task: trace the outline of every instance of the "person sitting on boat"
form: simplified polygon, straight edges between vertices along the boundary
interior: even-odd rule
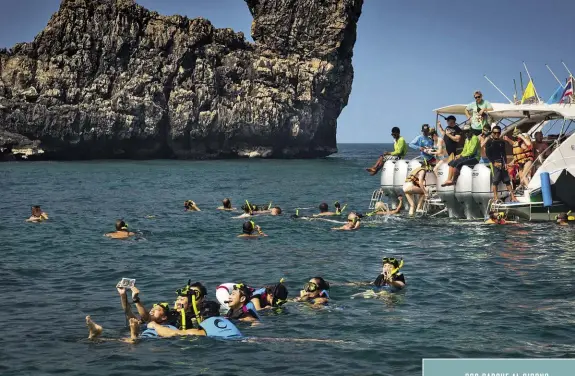
[[[438,135],[437,131],[433,127],[430,131],[430,135],[434,143],[430,153],[434,156],[437,161],[436,165],[433,170],[436,176],[439,169],[442,164],[447,163],[448,155],[444,139]],[[438,120],[438,127],[441,126],[441,122]]]
[[[232,207],[231,200],[228,198],[224,198],[226,199],[222,200],[222,206],[218,207],[217,210],[230,211],[236,210],[236,209]]]
[[[436,161],[435,157],[428,152],[433,149],[433,141],[430,135],[430,128],[428,124],[423,124],[421,130],[422,134],[416,137],[409,145],[410,148],[420,151],[420,155],[426,165],[435,165]]]
[[[472,130],[475,135],[480,135],[484,126],[489,125],[488,118],[488,112],[493,110],[491,103],[483,99],[482,93],[479,91],[474,91],[474,101],[467,105],[465,112],[467,117],[471,119],[471,126]]]
[[[406,156],[407,150],[407,146],[406,142],[404,138],[400,136],[400,128],[396,127],[393,127],[391,133],[394,140],[394,150],[391,152],[384,152],[378,159],[375,164],[371,167],[366,169],[372,176],[376,174],[383,166],[385,160],[394,159],[394,160],[401,159]]]
[[[486,154],[485,146],[487,143],[491,138],[492,131],[491,126],[487,124],[486,126],[485,124],[482,130],[482,133],[478,136],[480,145],[480,158],[479,163],[484,164],[488,164],[491,162],[490,161]]]
[[[352,212],[348,215],[347,219],[347,223],[344,225],[340,227],[335,227],[331,230],[350,231],[359,229],[360,225],[361,222],[360,217],[357,213]]]
[[[374,286],[381,288],[389,288],[393,292],[400,290],[405,287],[406,283],[404,275],[398,271],[404,266],[403,259],[399,260],[395,258],[391,257],[384,257],[382,260],[382,273],[377,277],[373,283]]]
[[[403,196],[399,195],[401,196],[398,196],[398,201],[399,201],[395,209],[391,210],[389,210],[389,209],[385,203],[381,201],[376,202],[374,209],[375,209],[373,212],[366,214],[367,216],[380,215],[386,215],[384,216],[399,214],[402,209],[403,203]]]
[[[319,207],[320,213],[312,215],[315,217],[322,216],[335,216],[341,214],[336,211],[337,212],[333,212],[329,211],[329,207],[327,203],[324,202],[319,205]]]
[[[283,279],[281,279],[279,283],[259,289],[252,291],[252,295],[251,302],[256,310],[259,311],[263,309],[275,307],[279,307],[287,302],[288,295],[288,291],[286,287],[283,283]]]
[[[518,128],[515,128],[513,132],[513,136],[512,138],[505,136],[502,138],[512,146],[514,159],[513,164],[517,164],[519,167],[519,175],[521,184],[525,189],[528,185],[530,180],[531,171],[531,167],[534,161],[533,146],[529,137],[529,136],[522,134]]]
[[[259,225],[256,225],[254,221],[248,221],[243,224],[243,233],[239,235],[238,236],[238,237],[245,238],[254,238],[264,237],[268,236],[264,233]]]
[[[25,221],[28,222],[41,222],[48,219],[48,214],[42,211],[40,206],[36,205],[31,207],[31,216]]]
[[[465,144],[462,153],[448,164],[450,166],[448,180],[443,183],[442,186],[447,186],[454,185],[461,169],[464,166],[474,167],[478,163],[480,150],[479,147],[479,139],[473,132],[471,126],[467,124],[464,127]]]
[[[410,206],[409,213],[410,217],[414,215],[416,210],[422,209],[422,205],[424,201],[428,195],[427,188],[425,182],[426,177],[426,173],[430,170],[430,166],[422,166],[413,170],[407,177],[403,186],[403,191],[405,195]],[[417,207],[414,201],[414,194],[420,195],[418,200]]]
[[[490,164],[492,175],[492,183],[493,199],[496,203],[498,200],[498,186],[501,181],[505,184],[510,196],[510,201],[516,201],[516,200],[508,171],[506,167],[506,156],[505,143],[501,138],[501,127],[497,125],[493,127],[491,135],[485,144],[485,152]]]
[[[229,319],[254,322],[261,320],[254,305],[251,301],[252,297],[252,292],[245,284],[239,283],[241,284],[235,284],[229,297],[229,301],[227,303],[230,308],[225,317]]]
[[[303,290],[300,291],[300,296],[294,299],[294,301],[301,302],[309,302],[315,306],[324,305],[328,303],[329,299],[329,292],[330,286],[328,282],[321,277],[313,277],[303,286]]]
[[[129,237],[135,235],[135,233],[129,231],[128,226],[123,220],[118,219],[115,224],[116,230],[115,232],[106,233],[105,236],[108,237],[116,239],[124,239]]]
[[[201,211],[194,201],[190,200],[188,200],[184,202],[184,205],[185,211]]]
[[[438,123],[438,128],[439,132],[443,134],[443,139],[448,157],[449,161],[453,159],[457,153],[457,149],[461,141],[462,135],[462,130],[456,123],[456,116],[451,115],[446,118],[447,124],[447,128],[443,129],[439,120]]]

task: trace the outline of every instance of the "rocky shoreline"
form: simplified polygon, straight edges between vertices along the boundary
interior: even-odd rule
[[[229,29],[218,29],[203,18],[190,19],[180,16],[163,16],[139,6],[132,0],[63,0],[59,10],[33,42],[18,44],[9,50],[0,50],[0,149],[42,149],[43,153],[31,154],[29,159],[73,160],[77,159],[130,158],[134,159],[165,158],[193,159],[259,157],[266,158],[311,158],[327,156],[337,151],[336,138],[337,119],[349,99],[353,78],[352,56],[363,0],[304,0],[292,1],[270,0],[245,0],[254,18],[252,25],[253,44],[246,41],[244,35]]]

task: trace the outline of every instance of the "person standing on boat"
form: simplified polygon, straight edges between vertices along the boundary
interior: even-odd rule
[[[471,119],[471,125],[474,135],[480,135],[484,126],[489,125],[488,120],[488,112],[493,110],[491,103],[483,99],[481,91],[474,91],[474,97],[475,101],[468,104],[465,110],[466,116]]]
[[[488,141],[491,140],[491,136],[492,132],[490,125],[484,125],[482,131],[481,135],[479,135],[480,149],[480,159],[479,163],[485,164],[489,164],[491,162],[490,161],[486,154],[486,149],[485,147]]]
[[[465,138],[466,138],[463,150],[461,154],[449,163],[449,167],[450,165],[448,180],[443,183],[442,186],[449,186],[455,184],[460,171],[463,166],[474,167],[479,161],[480,150],[479,139],[473,132],[471,126],[467,124],[463,129]]]
[[[433,148],[433,140],[430,134],[430,128],[428,124],[423,124],[421,130],[422,134],[416,137],[409,145],[410,148],[420,151],[420,155],[422,158],[425,165],[429,165],[434,166],[436,162],[435,157],[431,154],[429,154],[429,150]]]
[[[376,174],[383,166],[385,160],[395,160],[402,159],[406,155],[407,151],[407,146],[406,142],[404,138],[400,136],[400,128],[393,126],[391,134],[394,140],[394,152],[385,152],[379,157],[374,166],[366,169],[372,176]]]
[[[511,201],[516,201],[513,191],[509,174],[506,167],[506,157],[505,142],[500,138],[501,134],[501,127],[497,125],[493,127],[491,135],[485,144],[485,152],[490,164],[492,175],[492,184],[493,198],[495,202],[498,201],[498,186],[500,182],[503,182],[509,192]]]
[[[408,176],[403,186],[403,190],[407,200],[408,200],[410,206],[409,213],[410,217],[414,216],[416,210],[422,209],[422,205],[428,194],[425,180],[427,171],[432,167],[428,165],[424,165],[424,166],[414,169]],[[420,195],[416,206],[413,195],[415,194]]]
[[[446,150],[446,145],[444,139],[439,136],[436,130],[432,128],[430,131],[430,134],[434,143],[433,150],[431,154],[435,156],[437,163],[433,170],[436,176],[439,168],[442,164],[447,163],[449,155]],[[438,126],[441,126],[441,124],[438,120]]]
[[[456,116],[451,115],[446,118],[447,126],[444,131],[440,121],[438,121],[438,129],[440,134],[443,135],[443,139],[448,157],[450,162],[457,154],[457,149],[461,141],[462,135],[462,131],[460,127],[456,124]]]
[[[513,132],[513,137],[511,138],[504,136],[504,140],[508,142],[512,146],[514,158],[513,163],[519,166],[520,185],[527,189],[531,175],[531,167],[534,161],[533,146],[528,135],[523,135],[519,129],[515,128]]]

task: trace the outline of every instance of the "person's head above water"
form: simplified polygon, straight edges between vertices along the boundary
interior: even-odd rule
[[[304,291],[309,295],[307,296],[317,297],[321,296],[324,291],[328,291],[330,288],[329,283],[325,281],[322,277],[312,277],[304,286]]]
[[[167,321],[169,317],[170,313],[169,304],[167,303],[157,303],[159,304],[154,304],[149,313],[150,316],[150,320],[159,324],[161,324]]]
[[[328,210],[329,208],[327,203],[324,202],[320,204],[319,207],[320,212],[328,212]]]
[[[207,289],[200,282],[196,282],[192,284],[190,279],[187,285],[180,289],[176,290],[177,298],[175,304],[175,309],[179,310],[180,309],[187,311],[191,308],[193,301],[200,302],[207,294]]]
[[[251,235],[255,229],[255,226],[253,221],[248,221],[243,223],[243,234],[246,234]]]
[[[237,309],[248,303],[252,295],[250,290],[246,285],[239,283],[241,284],[235,284],[227,302],[228,306],[232,309]]]
[[[126,223],[122,220],[118,219],[116,222],[115,226],[117,231],[128,231],[128,227]]]
[[[273,207],[271,210],[271,215],[277,216],[275,215],[281,215],[282,213],[282,211],[280,207]]]
[[[563,212],[559,214],[558,213],[556,222],[559,224],[568,224],[568,217],[567,213]]]
[[[267,286],[266,289],[268,303],[273,307],[278,307],[282,305],[287,302],[288,295],[288,291],[286,287],[283,283],[283,278],[279,283],[271,286]]]
[[[353,223],[355,225],[359,220],[360,222],[360,218],[356,213],[352,212],[348,215],[347,220],[348,223]]]
[[[224,198],[226,199],[222,200],[223,207],[226,209],[231,209],[232,207],[231,200],[228,198]]]
[[[42,213],[41,207],[38,205],[36,205],[31,207],[31,212],[32,216],[36,217],[40,217]]]
[[[384,202],[380,201],[377,201],[374,208],[377,212],[378,211],[386,210],[386,204]]]
[[[382,270],[383,274],[395,274],[402,268],[404,263],[403,259],[399,260],[395,258],[391,257],[384,257],[382,260]]]

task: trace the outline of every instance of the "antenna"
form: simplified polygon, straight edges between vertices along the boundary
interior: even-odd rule
[[[546,66],[553,76],[562,87],[564,88],[564,86],[554,73],[551,69],[547,64],[545,64]]]
[[[523,96],[524,91],[524,87],[522,77],[522,72],[520,72],[520,78],[521,92],[521,96]]]
[[[571,72],[563,61],[562,60],[562,64],[563,64],[565,68],[568,72],[571,78],[573,76]]]
[[[484,74],[484,78],[493,86],[508,100],[510,104],[514,104],[513,103],[498,87],[485,75]]]
[[[514,85],[514,103],[517,102],[517,88],[516,81],[517,80],[513,79]]]

